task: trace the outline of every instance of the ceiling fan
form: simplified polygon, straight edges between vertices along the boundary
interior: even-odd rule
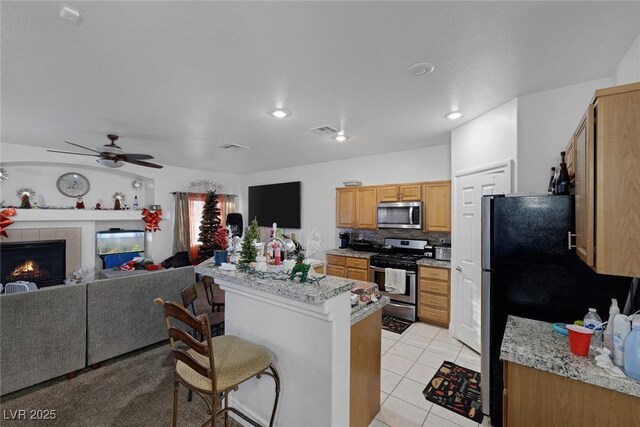
[[[64,141],[65,143],[94,152],[95,154],[91,154],[53,150],[46,150],[50,152],[78,155],[98,157],[97,162],[103,166],[111,168],[118,168],[124,166],[124,162],[142,166],[156,168],[163,168],[163,166],[154,163],[143,161],[155,158],[147,154],[134,154],[126,153],[115,143],[120,137],[114,134],[108,134],[107,138],[112,142],[96,148],[96,150],[79,145],[68,141]]]

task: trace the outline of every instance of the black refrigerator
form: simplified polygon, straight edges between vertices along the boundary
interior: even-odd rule
[[[574,196],[522,195],[494,195],[482,197],[482,292],[481,315],[481,350],[482,396],[483,412],[491,416],[493,426],[502,426],[503,366],[499,359],[500,349],[508,315],[513,315],[542,321],[571,323],[575,320],[582,319],[590,307],[596,308],[599,315],[606,321],[611,298],[617,298],[620,307],[624,307],[632,279],[627,277],[599,275],[581,261],[569,246],[571,242],[569,234],[574,232]]]

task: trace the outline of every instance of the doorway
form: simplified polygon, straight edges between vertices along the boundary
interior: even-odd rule
[[[452,259],[451,320],[450,331],[454,336],[479,353],[480,349],[481,323],[481,279],[482,275],[481,254],[481,200],[484,195],[512,193],[512,180],[513,160],[503,162],[456,174],[454,178],[453,198]]]

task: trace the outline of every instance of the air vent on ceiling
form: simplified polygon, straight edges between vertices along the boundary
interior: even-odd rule
[[[245,146],[231,143],[232,144],[228,144],[220,146],[219,148],[225,149],[236,150],[246,150],[250,148],[250,147]]]
[[[338,130],[328,125],[324,125],[319,127],[310,129],[310,131],[316,133],[324,135],[332,135],[338,133]]]

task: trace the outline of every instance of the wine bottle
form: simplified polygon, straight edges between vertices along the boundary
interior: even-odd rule
[[[560,170],[559,171],[555,186],[557,195],[565,195],[570,194],[570,182],[569,175],[565,160],[565,154],[564,150],[561,154]]]
[[[555,167],[551,167],[551,176],[549,181],[548,190],[548,194],[551,195],[555,193],[555,187],[556,173],[556,169]]]

